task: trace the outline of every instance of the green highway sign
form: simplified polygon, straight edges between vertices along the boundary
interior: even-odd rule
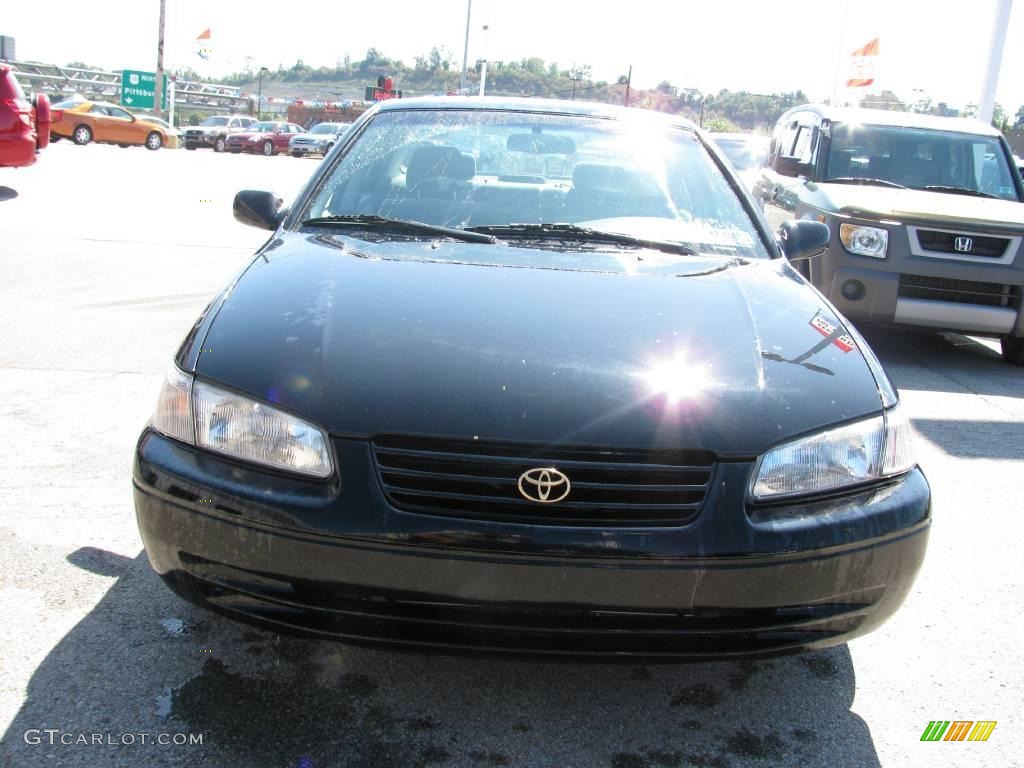
[[[120,102],[122,106],[138,109],[153,109],[154,105],[155,86],[156,80],[155,73],[130,70],[123,70],[122,74]],[[167,103],[168,79],[166,73],[163,78],[161,109],[166,110]]]

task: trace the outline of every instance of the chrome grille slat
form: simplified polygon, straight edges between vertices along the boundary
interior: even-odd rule
[[[400,509],[417,513],[539,525],[663,526],[688,524],[700,513],[714,472],[714,456],[704,451],[620,450],[559,445],[545,446],[458,439],[385,436],[372,442],[378,481],[391,504]],[[526,499],[517,491],[520,474],[538,467],[555,467],[570,477],[571,489],[567,499],[546,505]]]

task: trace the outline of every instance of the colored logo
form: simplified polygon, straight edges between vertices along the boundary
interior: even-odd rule
[[[521,475],[518,482],[518,488],[521,494],[528,500],[541,503],[555,503],[565,498],[570,493],[570,482],[567,476],[553,466],[545,468],[536,468],[528,470]]]
[[[919,740],[924,741],[988,741],[998,721],[930,721]]]

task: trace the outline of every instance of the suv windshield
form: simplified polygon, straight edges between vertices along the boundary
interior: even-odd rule
[[[301,219],[337,216],[377,216],[458,228],[573,223],[595,230],[681,243],[699,254],[769,257],[755,225],[699,139],[691,130],[640,120],[628,122],[604,118],[490,110],[427,110],[381,111],[363,130],[358,139],[323,182]],[[522,236],[558,237],[535,227],[518,227]]]
[[[214,116],[206,119],[199,125],[209,127],[224,126],[228,124],[228,118],[219,116]]]
[[[1020,200],[1011,169],[1001,142],[995,137],[948,131],[903,127],[854,124],[833,124],[831,131],[831,143],[825,180],[840,179],[875,179],[909,188],[980,193],[1014,201]]]

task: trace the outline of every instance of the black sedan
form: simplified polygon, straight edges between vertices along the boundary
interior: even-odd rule
[[[913,457],[910,428],[887,376],[864,340],[789,264],[823,250],[829,230],[817,221],[788,222],[776,238],[722,155],[689,122],[663,115],[575,102],[444,98],[392,101],[366,112],[286,211],[271,192],[242,191],[235,199],[235,217],[274,232],[239,276],[214,299],[187,336],[169,369],[154,417],[138,441],[134,472],[136,514],[151,565],[180,596],[219,613],[273,630],[358,643],[450,652],[500,652],[583,658],[695,659],[778,654],[837,644],[877,627],[903,603],[924,557],[930,520],[930,490]]]

